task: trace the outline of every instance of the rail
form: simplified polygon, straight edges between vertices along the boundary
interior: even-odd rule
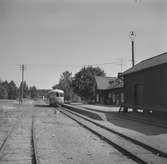
[[[108,128],[88,118],[70,110],[66,108],[61,108],[61,112],[65,114],[67,116],[76,121],[80,124],[85,127],[89,130],[97,135],[108,143],[116,148],[124,154],[132,159],[138,163],[154,163],[154,161],[155,159],[162,162],[163,161],[165,160],[167,163],[167,155],[166,153],[154,148],[130,137]],[[127,143],[123,146],[120,143],[113,140],[109,137],[107,137],[100,132],[102,130],[96,131],[96,129],[95,131],[96,127],[101,128],[106,134],[106,131],[111,133],[111,135],[115,135],[114,137],[121,141],[124,140],[123,142]],[[130,150],[128,146],[124,146],[127,145],[129,145],[128,144],[133,146],[131,147],[138,147],[138,149],[144,152],[148,152],[144,155],[141,155],[141,156],[137,153],[136,153],[132,150]],[[149,156],[152,156],[153,158],[152,160]],[[95,126],[93,126],[89,124],[93,124]],[[157,164],[157,162],[155,163]],[[119,139],[120,138],[122,139]]]

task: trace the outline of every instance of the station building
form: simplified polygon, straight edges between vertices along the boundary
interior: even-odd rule
[[[121,78],[113,77],[107,77],[95,76],[96,85],[95,87],[95,91],[96,103],[110,105],[116,105],[118,106],[123,103],[124,100],[123,95],[123,80]]]
[[[167,111],[167,53],[164,53],[159,55],[140,62],[133,67],[129,69],[123,73],[124,81],[124,98],[125,100],[124,105],[125,109],[129,108],[138,109],[150,110],[161,111]]]

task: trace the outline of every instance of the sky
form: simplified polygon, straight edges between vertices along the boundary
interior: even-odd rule
[[[0,80],[14,80],[18,86],[21,79],[21,75],[20,64],[26,64],[25,79],[29,86],[34,85],[39,89],[49,89],[58,82],[61,74],[67,70],[71,72],[73,76],[84,66],[91,65],[98,66],[104,70],[107,76],[117,76],[117,73],[125,70],[131,67],[131,41],[129,37],[129,32],[134,30],[136,35],[135,40],[135,63],[167,51],[167,0],[0,0]]]

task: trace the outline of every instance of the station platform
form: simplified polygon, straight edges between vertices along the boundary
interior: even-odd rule
[[[162,124],[167,127],[167,117],[159,117],[156,115],[149,114],[145,114],[141,112],[132,112],[132,109],[127,110],[129,111],[128,113],[124,113],[120,112],[120,114],[119,111],[120,107],[117,106],[97,105],[83,104],[79,103],[81,104],[77,104],[73,103],[75,104],[70,104],[72,105],[85,108],[86,109],[92,111],[103,113],[113,113],[117,114],[118,112],[120,117],[121,116],[128,117],[137,119],[141,119],[146,121],[150,121],[158,124]]]
[[[87,109],[89,109],[93,111],[101,112],[105,113],[106,111],[106,113],[113,112],[119,112],[119,107],[111,106],[97,105],[83,104],[79,104],[71,103],[71,105],[73,105],[86,108]]]

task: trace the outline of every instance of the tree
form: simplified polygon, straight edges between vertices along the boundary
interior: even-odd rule
[[[37,90],[35,86],[31,86],[33,87],[30,87],[29,92],[31,98],[36,98],[37,96]]]
[[[0,80],[0,99],[16,99],[19,95],[21,98],[22,87],[23,85],[23,98],[26,98],[30,96],[32,98],[34,98],[38,96],[36,87],[34,86],[30,87],[30,90],[29,88],[25,81],[22,83],[20,85],[19,90],[18,88],[13,80],[8,83],[8,81],[4,81]]]
[[[4,88],[6,89],[7,93],[9,92],[8,83],[8,81],[6,80],[1,83]]]
[[[8,99],[8,82],[6,81],[0,81],[0,98],[3,99]]]
[[[5,87],[1,84],[0,85],[0,99],[7,99],[8,97],[8,93]]]
[[[18,89],[15,83],[13,82],[15,81],[11,81],[9,84],[8,81],[0,81],[0,98],[5,99],[16,99],[18,95]]]
[[[12,82],[8,83],[8,99],[16,99],[18,96],[18,89],[15,83],[13,82],[15,81],[10,81]]]
[[[73,87],[75,93],[80,96],[83,100],[90,102],[94,101],[95,97],[95,78],[93,77],[98,76],[105,76],[105,74],[103,70],[102,71],[99,67],[95,67],[89,66],[88,67],[84,67],[77,73],[75,75],[74,79],[72,83]]]
[[[66,71],[64,72],[63,72],[60,79],[58,84],[54,86],[53,85],[53,89],[62,89],[64,91],[65,95],[65,100],[72,100],[73,95],[72,82],[72,73],[68,72],[70,71]]]

